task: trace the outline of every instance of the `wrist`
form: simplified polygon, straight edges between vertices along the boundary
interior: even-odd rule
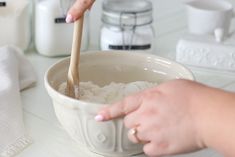
[[[226,152],[226,146],[229,139],[229,133],[225,130],[231,129],[230,124],[232,127],[234,122],[230,121],[235,118],[235,104],[235,97],[233,93],[227,92],[214,88],[207,87],[203,85],[196,90],[195,94],[196,93],[193,97],[193,113],[196,131],[197,133],[197,140],[199,148],[204,148],[206,147],[215,149],[223,153]]]
[[[194,126],[195,132],[195,139],[198,147],[201,149],[209,147],[206,140],[205,136],[205,132],[208,132],[206,131],[205,130],[206,126],[209,120],[207,114],[208,116],[208,110],[213,106],[208,104],[208,97],[203,93],[208,93],[208,87],[205,86],[201,84],[196,84],[194,88],[193,86],[193,93],[191,97],[190,106],[191,114]]]

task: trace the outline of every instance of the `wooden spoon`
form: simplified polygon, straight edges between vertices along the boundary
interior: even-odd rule
[[[67,84],[66,95],[67,95],[73,98],[79,99],[79,70],[80,52],[82,36],[83,24],[84,17],[82,16],[80,19],[74,22],[74,28],[73,39],[71,55],[70,62],[67,79]]]

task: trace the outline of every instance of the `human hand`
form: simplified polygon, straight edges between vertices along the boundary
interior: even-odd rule
[[[74,22],[75,21],[81,17],[87,9],[90,9],[95,0],[76,0],[76,1],[73,5],[69,10],[67,14],[66,21],[68,23]]]
[[[97,121],[103,121],[110,120],[117,117],[125,116],[124,121],[125,126],[131,130],[128,136],[131,141],[135,143],[144,142],[144,151],[147,155],[152,157],[185,153],[197,150],[205,147],[201,135],[199,134],[198,123],[196,119],[200,116],[197,108],[198,106],[194,104],[195,95],[199,96],[205,86],[191,81],[183,80],[173,80],[142,92],[127,97],[122,101],[101,110],[97,116],[95,117]],[[136,134],[134,137],[132,128],[136,128]]]

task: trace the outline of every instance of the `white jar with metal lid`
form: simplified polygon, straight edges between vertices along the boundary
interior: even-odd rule
[[[147,51],[151,52],[154,48],[153,44],[154,40],[155,34],[154,30],[152,26],[153,19],[152,12],[152,4],[150,1],[146,0],[104,0],[103,4],[102,19],[103,24],[101,29],[100,36],[100,48],[103,50],[138,50]]]

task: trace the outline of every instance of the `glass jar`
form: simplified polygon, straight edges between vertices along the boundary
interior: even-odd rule
[[[152,26],[153,19],[152,12],[152,3],[147,0],[104,0],[103,4],[102,19],[103,24],[101,29],[100,36],[100,48],[103,50],[136,50],[147,51],[152,52],[154,48],[153,44],[155,35],[155,32]]]
[[[35,45],[38,52],[43,55],[52,57],[56,56],[60,56],[69,55],[71,52],[73,33],[73,23],[69,24],[65,22],[66,15],[68,10],[74,2],[76,0],[38,0],[36,4],[35,11]],[[88,24],[89,13],[87,11],[84,16],[84,27],[82,36],[82,40],[81,51],[87,50],[88,46],[89,39]]]
[[[22,49],[22,50],[26,50],[29,46],[31,39],[30,17],[30,8],[31,4],[30,1],[26,0],[15,0],[11,1],[7,0],[1,0],[0,3],[0,46],[9,45],[13,45],[18,47]]]

